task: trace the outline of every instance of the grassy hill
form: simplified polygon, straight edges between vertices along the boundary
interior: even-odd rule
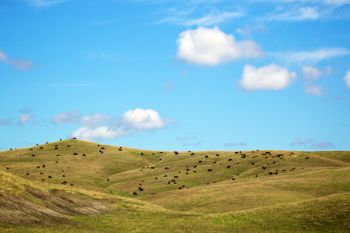
[[[190,151],[149,151],[105,145],[75,140],[63,140],[22,149],[16,149],[0,152],[0,232],[200,232],[350,232],[350,152],[303,152],[281,151],[212,151],[208,152]]]

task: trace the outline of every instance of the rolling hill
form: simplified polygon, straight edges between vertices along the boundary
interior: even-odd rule
[[[350,232],[350,152],[342,151],[317,152],[285,151],[150,151],[105,145],[71,139],[37,145],[29,148],[16,149],[0,152],[0,232]]]

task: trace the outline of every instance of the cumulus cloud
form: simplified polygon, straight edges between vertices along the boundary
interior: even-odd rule
[[[32,62],[28,60],[19,60],[10,58],[6,53],[0,50],[0,62],[6,64],[10,65],[15,68],[18,69],[23,70],[30,69],[32,66]]]
[[[127,125],[134,129],[141,130],[145,130],[161,128],[165,126],[165,123],[163,119],[162,119],[157,111],[150,109],[144,109],[136,108],[138,109],[131,110],[124,113],[122,117],[122,121]]]
[[[113,129],[106,126],[92,127],[83,126],[75,130],[70,136],[75,137],[84,140],[103,139],[111,139],[124,135],[126,132],[121,129],[122,128]]]
[[[315,20],[319,18],[320,18],[320,14],[316,7],[301,7],[293,10],[290,10],[287,12],[281,14],[277,14],[270,17],[267,19],[274,21],[300,21]]]
[[[294,72],[290,72],[284,68],[274,64],[269,64],[271,65],[264,66],[260,68],[256,68],[250,65],[245,65],[242,76],[241,80],[239,82],[240,87],[245,90],[252,90],[250,91],[259,90],[280,90],[284,89],[296,78],[296,74]]]
[[[124,135],[129,134],[135,133],[143,131],[148,131],[162,128],[166,126],[167,122],[161,117],[157,111],[151,109],[147,109],[135,108],[137,109],[130,110],[124,113],[120,118],[107,116],[106,115],[98,114],[83,116],[80,121],[82,126],[74,131],[70,136],[85,140],[106,139],[111,139],[119,137]]]
[[[344,78],[346,85],[350,90],[350,70],[348,70]]]
[[[68,111],[70,112],[66,112],[55,115],[52,119],[52,121],[56,124],[65,124],[78,123],[80,119],[80,115],[79,111]]]
[[[323,88],[321,86],[317,85],[306,85],[304,89],[306,93],[316,96],[320,96],[324,94]]]
[[[302,63],[312,63],[319,62],[325,60],[343,56],[346,56],[350,54],[350,51],[346,49],[342,48],[322,48],[317,50],[309,51],[304,51],[288,52],[270,53],[270,55],[283,59],[289,62]]]
[[[178,48],[177,55],[178,59],[183,61],[200,65],[206,65],[211,66],[237,59],[246,58],[254,58],[261,57],[263,53],[260,47],[256,42],[249,40],[236,41],[233,35],[227,34],[222,31],[217,27],[211,28],[200,27],[194,30],[188,30],[181,32],[177,41]]]
[[[336,148],[335,144],[331,142],[327,141],[316,141],[313,139],[307,139],[297,138],[290,143],[290,146],[295,147],[305,147],[313,149],[332,149]]]

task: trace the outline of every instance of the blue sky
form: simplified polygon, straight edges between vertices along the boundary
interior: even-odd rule
[[[2,0],[0,7],[0,149],[26,146],[75,136],[82,139],[146,149],[211,150],[279,149],[302,150],[350,150],[350,53],[350,0],[287,0],[283,1],[265,0],[246,1],[206,0],[177,1],[167,0],[108,0],[104,1],[60,0]]]

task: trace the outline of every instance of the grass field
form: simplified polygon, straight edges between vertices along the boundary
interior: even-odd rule
[[[11,150],[0,152],[0,232],[149,232],[306,232],[350,232],[350,152],[340,151],[319,152],[275,151],[202,151],[149,151],[91,143],[72,139],[38,145],[28,148]]]

